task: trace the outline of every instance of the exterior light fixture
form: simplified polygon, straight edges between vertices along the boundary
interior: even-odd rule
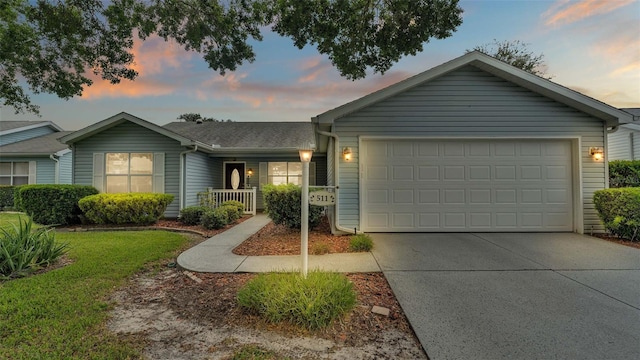
[[[351,161],[352,157],[352,149],[349,147],[344,147],[343,149],[342,156],[343,154],[343,159],[348,162]]]
[[[599,160],[603,159],[604,156],[603,149],[598,147],[591,147],[589,150],[589,152],[592,157],[595,161],[599,161]]]
[[[250,178],[253,176],[253,169],[251,168],[250,167],[247,171],[247,177]]]
[[[302,180],[301,203],[301,263],[302,261],[301,272],[304,278],[307,278],[308,266],[308,228],[309,206],[309,164],[312,158],[313,150],[309,149],[300,149],[299,152],[300,158],[302,165]]]

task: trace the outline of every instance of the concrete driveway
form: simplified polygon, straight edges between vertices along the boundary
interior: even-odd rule
[[[431,360],[448,359],[640,359],[640,250],[577,234],[522,234],[466,233],[462,234],[373,234],[375,247],[373,253],[421,342]]]

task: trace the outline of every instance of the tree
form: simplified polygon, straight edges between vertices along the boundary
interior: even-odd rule
[[[536,55],[527,48],[529,44],[517,40],[513,41],[499,41],[494,39],[493,43],[486,44],[474,47],[472,50],[466,50],[469,52],[477,50],[504,62],[533,74],[550,80],[553,77],[546,73],[547,69],[543,54]]]
[[[82,95],[83,88],[93,83],[87,75],[91,72],[115,84],[124,79],[134,80],[138,74],[131,67],[133,60],[132,50],[134,34],[144,39],[155,33],[166,40],[173,39],[187,50],[199,52],[211,68],[223,75],[228,71],[233,71],[241,64],[256,60],[250,41],[262,39],[261,29],[270,25],[273,31],[284,37],[290,37],[299,49],[307,45],[316,46],[319,52],[327,55],[341,75],[349,79],[365,78],[368,68],[382,74],[403,56],[416,54],[432,38],[442,39],[450,36],[462,22],[459,0],[169,0],[117,0],[106,2],[99,0],[1,0],[0,5],[0,96],[3,104],[12,107],[18,112],[38,112],[38,107],[32,103],[20,80],[34,93],[52,93],[64,99]]]
[[[179,120],[183,120],[187,122],[199,122],[197,121],[206,122],[232,122],[232,120],[230,119],[225,120],[208,117],[202,117],[202,115],[198,113],[185,113],[180,115],[176,118]]]

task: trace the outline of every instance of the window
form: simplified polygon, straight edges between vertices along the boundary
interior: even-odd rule
[[[105,153],[105,165],[106,193],[112,193],[143,192],[153,192],[153,153]]]
[[[0,165],[0,185],[23,185],[29,183],[29,162],[2,162]]]
[[[277,185],[290,183],[298,185],[301,185],[302,181],[302,166],[300,162],[268,162],[268,173],[267,175],[269,184]]]

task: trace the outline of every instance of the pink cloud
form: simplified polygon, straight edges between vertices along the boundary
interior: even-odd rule
[[[618,8],[631,4],[637,0],[582,0],[571,2],[567,0],[560,0],[550,7],[542,16],[546,19],[545,25],[559,25],[571,23],[593,16],[608,13]]]

